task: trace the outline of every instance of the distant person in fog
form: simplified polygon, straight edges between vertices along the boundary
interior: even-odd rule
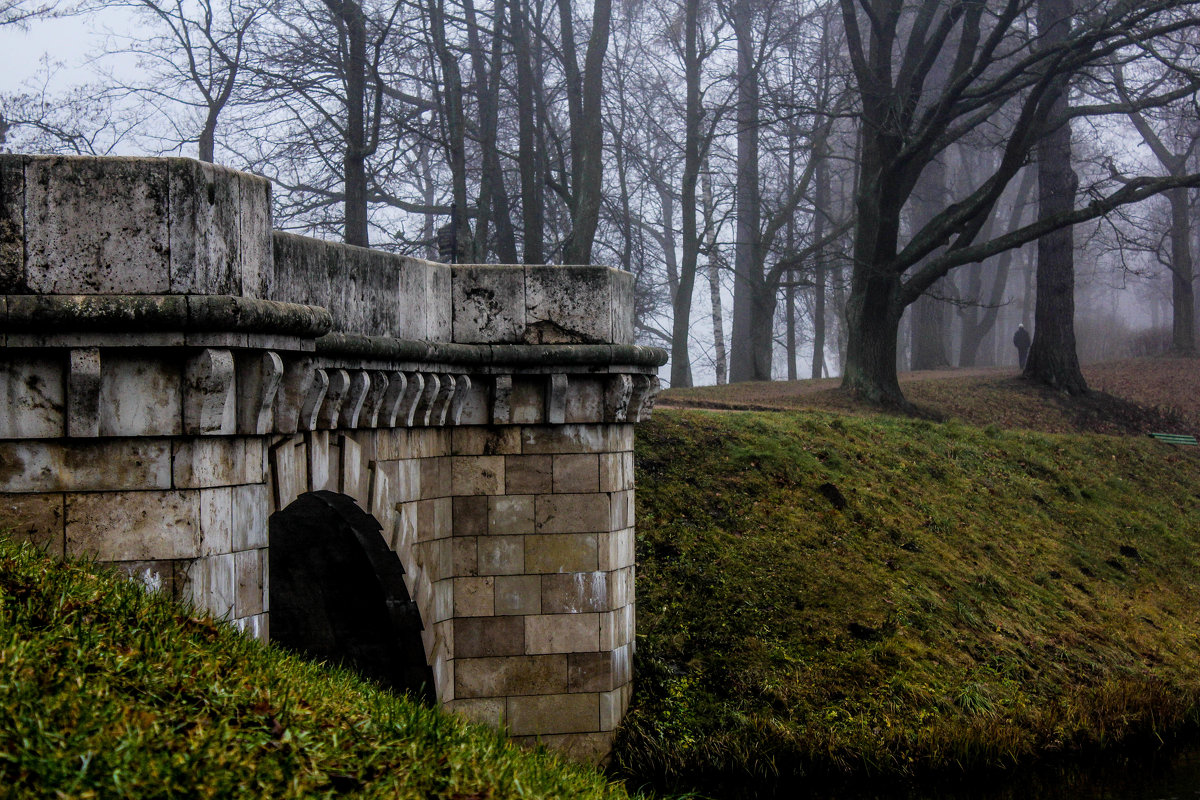
[[[1018,349],[1019,366],[1022,371],[1025,369],[1028,353],[1031,345],[1031,339],[1030,335],[1023,324],[1019,324],[1018,328],[1013,337],[1013,344]]]

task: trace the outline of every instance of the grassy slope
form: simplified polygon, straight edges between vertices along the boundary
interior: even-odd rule
[[[638,692],[617,752],[620,765],[633,773],[682,777],[683,783],[722,777],[733,783],[783,774],[916,774],[933,769],[999,765],[1054,752],[1176,730],[1200,719],[1200,551],[1200,454],[1143,439],[1013,432],[903,419],[843,417],[825,413],[730,413],[662,411],[638,432]]]
[[[56,564],[0,536],[0,793],[6,797],[298,797],[331,796],[421,798],[626,798],[594,771],[563,765],[549,754],[523,752],[496,733],[374,689],[343,671],[327,670],[257,644],[118,579],[80,564]]]

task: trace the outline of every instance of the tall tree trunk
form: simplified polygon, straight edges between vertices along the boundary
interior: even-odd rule
[[[951,364],[946,350],[947,329],[947,310],[945,302],[935,296],[943,291],[945,284],[944,279],[935,283],[931,289],[912,304],[909,311],[911,327],[911,356],[910,369],[915,370],[936,370],[948,368]],[[948,199],[946,166],[943,159],[948,156],[944,152],[942,156],[931,161],[921,175],[914,192],[913,229],[918,231],[947,206]]]
[[[1172,350],[1177,353],[1188,355],[1196,353],[1195,324],[1195,302],[1193,276],[1193,259],[1191,247],[1191,237],[1189,189],[1181,187],[1167,192],[1172,215],[1171,232],[1171,258],[1173,318],[1172,329]]]
[[[765,358],[754,330],[762,323],[754,318],[761,305],[756,298],[758,286],[762,283],[761,264],[758,252],[760,237],[760,193],[758,164],[759,86],[755,55],[752,0],[737,0],[733,10],[733,24],[737,45],[738,88],[736,105],[737,127],[736,234],[734,269],[735,274],[733,324],[730,360],[730,382],[770,380],[770,337],[768,337]],[[766,324],[769,331],[774,315]]]
[[[521,189],[523,232],[523,257],[526,264],[544,264],[544,202],[538,152],[536,146],[536,122],[534,73],[531,61],[533,57],[529,33],[530,23],[527,7],[519,0],[510,0],[510,15],[516,65],[516,85],[518,120],[518,158]]]
[[[347,110],[344,158],[344,185],[345,243],[368,247],[367,181],[366,170],[367,144],[366,113],[366,36],[365,19],[360,5],[350,0],[343,0],[337,7],[346,37],[347,50],[345,68]]]
[[[815,252],[814,261],[813,346],[810,378],[817,379],[822,377],[825,357],[826,321],[826,247],[822,246]],[[812,157],[820,159],[815,177],[815,208],[813,230],[813,240],[820,243],[825,235],[825,224],[830,202],[830,182],[827,156],[826,152],[814,153]]]
[[[681,219],[683,246],[681,269],[678,286],[674,294],[671,349],[671,386],[691,386],[692,382],[689,336],[693,294],[700,243],[696,223],[697,199],[697,181],[701,165],[700,58],[698,52],[699,16],[699,0],[685,0],[685,124],[684,167],[681,184]]]
[[[1074,250],[1073,227],[1068,226],[1038,239],[1037,291],[1034,335],[1024,374],[1037,381],[1072,394],[1083,394],[1088,388],[1079,366],[1074,329]],[[1047,134],[1036,146],[1036,160],[1038,168],[1039,214],[1044,217],[1069,211],[1074,208],[1078,182],[1072,163],[1071,128],[1065,117],[1068,107],[1068,75],[1060,79],[1059,93],[1051,110],[1050,119],[1064,119],[1061,125]],[[1051,47],[1067,38],[1072,8],[1071,0],[1038,0],[1038,23],[1045,46]]]
[[[455,218],[457,251],[453,257],[456,262],[465,254],[474,253],[469,222],[466,182],[465,131],[461,75],[456,54],[451,52],[446,39],[444,0],[430,0],[428,4],[430,32],[442,75],[442,98],[441,109],[446,138],[444,144],[447,161],[451,176],[452,198],[458,212]]]
[[[856,275],[853,281],[858,284],[852,288],[846,308],[847,327],[850,331],[843,384],[859,399],[878,405],[907,408],[908,404],[899,387],[896,368],[899,325],[905,306],[901,296],[899,280],[894,274],[877,274],[869,276]]]
[[[714,357],[717,385],[728,384],[726,345],[725,347],[723,312],[719,274],[719,264],[714,201],[710,174],[706,168],[702,174],[702,185],[707,254],[707,274],[709,289],[714,345]]]

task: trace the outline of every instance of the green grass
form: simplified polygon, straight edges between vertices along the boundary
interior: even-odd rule
[[[782,776],[907,776],[1026,763],[1050,755],[1167,736],[1200,722],[1200,458],[1193,448],[1175,448],[1141,438],[1049,435],[882,417],[858,418],[822,413],[723,413],[664,411],[638,430],[638,630],[635,705],[618,740],[617,765],[631,775],[654,776],[664,786],[774,783]]]
[[[323,668],[259,644],[88,564],[50,562],[29,545],[16,545],[0,534],[0,795],[7,797],[272,797],[371,797],[474,800],[486,798],[625,798],[626,792],[592,770],[564,764],[548,753],[522,751],[494,732],[376,689],[343,671]]]

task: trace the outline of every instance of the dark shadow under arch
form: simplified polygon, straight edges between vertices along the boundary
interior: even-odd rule
[[[382,538],[380,524],[349,496],[327,491],[304,493],[286,508],[273,514],[269,519],[270,607],[270,640],[310,658],[341,664],[393,690],[404,691],[433,702],[433,674],[427,663],[421,638],[422,622],[405,584],[403,566]]]

